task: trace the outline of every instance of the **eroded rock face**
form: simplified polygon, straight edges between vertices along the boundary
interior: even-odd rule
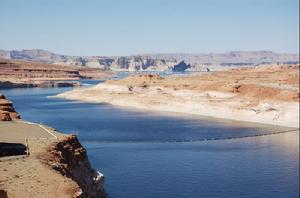
[[[0,58],[41,62],[54,64],[53,63],[66,65],[90,67],[111,70],[139,71],[144,70],[157,70],[161,71],[170,70],[181,61],[184,61],[191,66],[190,70],[195,71],[201,71],[203,68],[219,66],[248,66],[252,65],[282,63],[287,64],[299,64],[299,54],[289,54],[275,53],[271,51],[235,51],[223,53],[210,53],[206,54],[200,53],[191,54],[187,53],[171,54],[144,54],[128,56],[113,56],[109,57],[101,56],[69,56],[56,54],[48,51],[43,50],[33,49],[34,50],[10,51],[0,50]]]
[[[176,60],[172,59],[155,59],[150,57],[144,56],[128,56],[124,57],[117,57],[112,63],[111,61],[110,69],[115,70],[121,70],[136,71],[140,71],[147,70],[151,68],[155,70],[165,70],[169,67],[172,67],[175,63],[176,65]]]
[[[8,198],[7,192],[5,190],[1,190],[0,188],[0,197],[3,198]]]
[[[55,170],[59,172],[63,175],[67,177],[71,178],[80,186],[81,190],[74,195],[75,197],[82,198],[106,198],[107,194],[104,190],[104,176],[99,172],[93,169],[89,163],[86,151],[82,146],[75,135],[71,135],[66,137],[58,143],[56,143],[51,147],[49,152],[51,153],[47,163]]]
[[[0,93],[0,121],[9,121],[17,119],[20,119],[20,115],[16,112],[11,101],[7,100],[6,99],[4,95]]]
[[[183,61],[182,60],[179,64],[175,65],[174,66],[172,69],[173,72],[182,72],[192,67],[191,66],[190,64],[187,64]]]
[[[18,88],[39,87],[43,87],[78,86],[78,83],[74,82],[80,79],[105,79],[110,78],[113,74],[112,72],[108,72],[98,68],[76,67],[64,66],[62,65],[48,64],[40,62],[31,62],[10,60],[4,59],[0,59],[0,89],[7,88]]]

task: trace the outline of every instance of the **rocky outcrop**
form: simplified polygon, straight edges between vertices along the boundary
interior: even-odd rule
[[[77,81],[81,79],[99,79],[103,80],[109,78],[114,74],[112,72],[104,71],[98,68],[91,68],[75,67],[58,65],[42,63],[21,61],[15,61],[4,59],[0,60],[0,89],[7,88],[16,88],[39,87],[63,87],[80,86],[80,83],[73,81]]]
[[[0,188],[0,197],[3,198],[8,198],[7,192],[5,190],[1,190]]]
[[[173,72],[182,72],[192,67],[191,66],[190,64],[187,64],[183,61],[182,60],[179,64],[175,65],[174,66],[172,69]]]
[[[51,166],[55,170],[65,176],[70,178],[76,182],[80,186],[81,190],[76,193],[75,197],[82,198],[105,198],[108,196],[104,190],[104,176],[100,173],[92,168],[89,162],[86,151],[82,146],[78,140],[76,136],[72,135],[71,136],[67,136],[58,142],[53,145],[49,150],[50,155],[47,159],[47,164]]]
[[[156,59],[146,56],[129,56],[125,57],[117,57],[111,64],[110,69],[115,70],[122,70],[135,71],[154,70],[167,70],[169,66],[170,67],[171,67],[178,62],[177,61],[173,59]]]
[[[79,71],[76,69],[70,67],[62,66],[52,65],[41,63],[30,62],[20,61],[10,61],[6,60],[2,59],[4,60],[0,60],[0,78],[8,77],[29,78],[27,79],[42,78],[46,78],[53,79],[57,78],[66,79],[78,79],[81,77]]]
[[[236,51],[223,53],[195,54],[149,54],[126,56],[110,56],[112,57],[94,56],[87,57],[79,56],[69,56],[56,54],[48,51],[33,49],[35,50],[10,51],[0,50],[0,58],[19,60],[24,60],[35,61],[54,64],[81,66],[111,70],[140,71],[147,70],[172,71],[175,65],[182,61],[191,65],[190,71],[205,71],[207,67],[213,68],[216,66],[224,67],[231,66],[246,66],[264,64],[299,64],[299,54],[291,54],[275,53],[271,51]]]
[[[11,101],[7,100],[6,99],[4,95],[0,93],[0,121],[9,121],[17,119],[20,119],[20,115],[16,112]]]
[[[82,85],[78,82],[66,81],[47,81],[29,82],[16,82],[4,81],[0,81],[0,89],[17,88],[29,88],[38,87],[43,88],[60,87],[71,87],[80,86]]]

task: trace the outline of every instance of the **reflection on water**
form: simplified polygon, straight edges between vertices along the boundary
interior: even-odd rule
[[[299,129],[298,131],[287,133],[286,133],[279,135],[272,135],[267,138],[261,139],[265,142],[267,142],[270,144],[277,145],[275,146],[281,148],[282,151],[288,153],[286,154],[293,155],[299,157]]]
[[[111,198],[129,197],[134,198],[148,198],[159,197],[163,198],[184,197],[192,198],[207,197],[259,197],[263,198],[276,197],[298,197],[299,189],[299,132],[294,132],[256,137],[237,139],[198,142],[199,140],[220,139],[231,137],[241,137],[266,134],[282,130],[287,128],[232,121],[196,116],[189,116],[181,114],[146,112],[132,109],[121,109],[102,104],[89,104],[50,98],[46,97],[72,88],[63,88],[43,89],[15,89],[2,91],[9,99],[13,100],[16,110],[20,112],[23,118],[32,121],[48,124],[64,132],[76,132],[87,150],[91,161],[94,167],[102,171],[106,177],[106,188]]]

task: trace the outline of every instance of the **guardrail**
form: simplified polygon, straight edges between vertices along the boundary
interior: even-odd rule
[[[20,120],[22,121],[17,121],[19,122],[27,124],[34,125],[38,126],[48,133],[56,139],[58,139],[58,137],[52,132],[41,124],[31,122]],[[35,138],[31,138],[29,139],[33,139]],[[39,139],[41,139],[40,137]]]

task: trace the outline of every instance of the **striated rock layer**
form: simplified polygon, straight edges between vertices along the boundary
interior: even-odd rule
[[[20,119],[20,115],[16,112],[11,101],[7,100],[6,99],[4,95],[0,93],[0,121],[9,121],[13,120]]]
[[[45,87],[60,87],[77,86],[81,85],[77,82],[73,82],[82,79],[106,79],[112,76],[114,74],[111,72],[101,70],[103,69],[92,68],[74,67],[58,65],[42,63],[23,61],[8,60],[4,59],[0,59],[0,88],[10,88]]]

